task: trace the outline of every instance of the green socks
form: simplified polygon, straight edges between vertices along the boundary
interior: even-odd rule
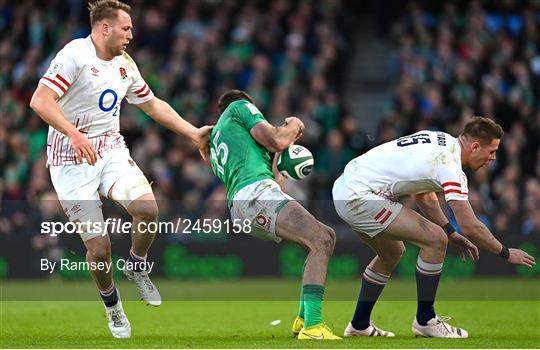
[[[304,318],[304,327],[306,328],[322,323],[322,304],[324,293],[324,286],[318,285],[309,284],[303,286],[302,289],[301,302],[303,299],[303,306],[305,307],[300,306],[299,316]]]
[[[305,317],[305,311],[304,298],[304,294],[303,287],[302,285],[301,290],[299,306],[298,316],[302,318],[303,320]]]

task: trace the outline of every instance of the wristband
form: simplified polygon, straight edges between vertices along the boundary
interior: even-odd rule
[[[449,221],[448,223],[443,226],[442,227],[444,231],[448,236],[457,231],[455,229],[453,226]]]
[[[500,253],[496,254],[500,257],[501,257],[506,260],[509,258],[510,254],[509,249],[504,245],[502,245],[502,249]]]

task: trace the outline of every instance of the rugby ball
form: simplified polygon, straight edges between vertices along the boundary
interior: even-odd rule
[[[311,173],[314,164],[314,160],[311,152],[306,148],[300,145],[291,145],[282,152],[277,161],[277,168],[280,173],[287,178],[297,180],[303,179]]]

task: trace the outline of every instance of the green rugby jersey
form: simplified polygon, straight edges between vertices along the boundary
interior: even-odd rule
[[[224,183],[227,190],[227,195],[230,206],[233,197],[240,189],[250,184],[263,179],[275,179],[272,170],[272,163],[269,152],[252,137],[250,133],[251,128],[257,124],[266,120],[256,106],[245,100],[238,100],[231,103],[222,114],[212,131],[210,143],[211,165],[214,174]]]

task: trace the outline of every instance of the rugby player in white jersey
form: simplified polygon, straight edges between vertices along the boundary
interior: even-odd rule
[[[369,318],[376,301],[405,250],[404,241],[408,241],[420,247],[416,268],[418,307],[412,326],[413,333],[417,336],[448,338],[468,338],[468,331],[447,324],[447,319],[437,317],[434,308],[434,302],[448,242],[458,247],[463,258],[466,253],[477,261],[479,251],[474,244],[512,263],[531,267],[535,263],[534,258],[522,250],[505,247],[475,215],[468,200],[467,179],[461,167],[477,170],[494,160],[503,132],[500,126],[488,118],[476,117],[466,125],[462,134],[457,139],[443,132],[423,131],[385,143],[354,159],[346,167],[343,174],[336,180],[333,189],[334,204],[338,213],[377,255],[366,268],[362,280],[362,286],[354,316],[344,331],[344,336],[394,336],[394,333],[377,328]],[[456,232],[444,214],[438,202],[436,192],[442,192],[462,231],[462,235]],[[396,199],[407,195],[413,195],[424,217],[411,209],[403,207]]]
[[[120,203],[133,218],[132,233],[132,242],[127,265],[133,268],[123,270],[124,274],[136,283],[142,298],[150,305],[157,306],[161,305],[161,296],[149,278],[146,263],[147,253],[156,233],[146,232],[144,223],[157,221],[158,208],[149,182],[132,159],[119,129],[120,107],[124,98],[141,109],[158,123],[179,134],[189,137],[205,159],[211,127],[207,126],[197,129],[178,115],[169,104],[157,98],[143,79],[135,63],[125,51],[132,38],[131,7],[117,0],[99,0],[89,4],[91,36],[71,41],[56,55],[47,71],[40,81],[29,105],[49,126],[47,152],[51,178],[60,201],[69,219],[75,222],[104,222],[101,206],[100,195]],[[91,272],[105,305],[109,328],[114,337],[126,338],[131,336],[130,324],[124,312],[110,271],[96,269]],[[87,262],[111,262],[111,244],[105,228],[101,231],[82,225],[80,235],[87,249]]]

